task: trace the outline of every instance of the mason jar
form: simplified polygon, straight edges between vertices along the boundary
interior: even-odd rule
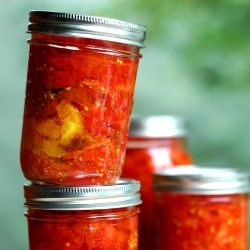
[[[150,250],[154,249],[154,241],[152,236],[154,233],[153,224],[154,226],[154,201],[152,187],[152,173],[157,170],[173,168],[174,167],[181,164],[192,164],[192,159],[191,154],[187,148],[187,133],[184,120],[182,117],[167,115],[155,115],[151,116],[131,116],[129,135],[127,143],[125,162],[123,168],[122,177],[125,177],[140,180],[141,184],[141,195],[143,203],[141,205],[141,211],[139,215],[139,236],[140,240],[139,249],[144,250]]]
[[[107,18],[101,17],[42,11],[30,11],[29,16],[28,32],[31,36],[28,41],[29,47],[29,57],[23,120],[23,124],[20,155],[21,166],[24,176],[33,183],[67,185],[104,185],[113,184],[120,177],[124,160],[128,130],[128,126],[131,113],[136,78],[139,60],[141,58],[140,49],[144,47],[143,42],[145,38],[146,30],[144,26]]]
[[[140,185],[138,181],[126,179],[122,179],[114,185],[74,187],[64,187],[30,184],[24,185],[24,195],[26,199],[25,205],[27,208],[26,216],[28,221],[29,250],[53,250],[57,249],[64,250],[72,249],[77,250],[91,250],[95,249],[102,250],[138,250],[138,216],[139,210],[138,206],[141,202],[139,193]]]
[[[184,250],[197,249],[209,249],[220,250],[224,249],[231,250],[247,250],[248,199],[249,189],[249,174],[240,169],[191,166],[181,166],[177,168],[161,171],[154,173],[154,181],[155,203],[156,210],[155,213],[155,233],[156,250],[161,250],[165,249],[172,250],[180,249]]]

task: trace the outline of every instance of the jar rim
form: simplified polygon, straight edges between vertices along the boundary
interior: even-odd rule
[[[187,133],[185,127],[184,120],[183,118],[179,116],[169,115],[155,115],[143,116],[133,115],[135,116],[131,116],[130,123],[129,132],[129,136],[132,137],[139,137],[158,138],[181,137],[186,137]]]
[[[105,185],[101,186],[97,185],[66,187],[50,185],[38,185],[30,183],[24,185],[24,196],[26,200],[24,206],[29,208],[49,210],[79,210],[104,209],[124,207],[132,206],[141,204],[140,193],[139,194],[140,186],[140,182],[136,180],[122,178],[116,184],[112,185]]]
[[[146,37],[146,26],[131,23],[115,19],[108,18],[95,16],[86,15],[55,12],[47,11],[33,10],[29,12],[29,16],[28,33],[46,33],[89,38],[101,40],[105,40],[137,46],[141,48],[145,47],[143,43]]]
[[[155,191],[164,191],[176,193],[193,194],[197,194],[208,195],[213,194],[217,195],[224,194],[249,193],[250,187],[250,175],[246,172],[239,168],[206,167],[205,166],[185,165],[181,165],[174,168],[161,171],[153,172],[153,187]]]

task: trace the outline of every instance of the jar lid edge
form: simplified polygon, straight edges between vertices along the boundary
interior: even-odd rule
[[[146,37],[146,27],[142,25],[132,23],[123,21],[116,19],[111,18],[87,15],[55,12],[49,11],[35,10],[29,11],[29,18],[28,33],[32,33],[37,32],[44,33],[68,35],[84,37],[96,39],[106,40],[134,45],[142,48],[145,47],[143,43]]]
[[[139,192],[140,188],[140,182],[136,180],[128,179],[120,179],[117,183],[113,185],[101,186],[93,185],[89,186],[69,187],[62,187],[58,186],[38,185],[30,183],[24,185],[24,196],[26,200],[25,206],[29,207],[45,209],[61,208],[64,209],[75,209],[79,208],[86,209],[111,208],[124,206],[128,206],[135,203],[139,205],[141,201]]]
[[[196,194],[215,194],[238,193],[248,193],[250,190],[250,177],[249,173],[242,170],[238,168],[206,167],[197,166],[193,165],[180,165],[175,168],[159,171],[153,173],[153,186],[154,190],[163,190],[171,192],[179,193]]]

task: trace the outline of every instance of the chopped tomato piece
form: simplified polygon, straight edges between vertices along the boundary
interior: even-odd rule
[[[138,250],[138,208],[134,207],[98,210],[85,210],[69,211],[29,209],[26,215],[28,219],[29,238],[30,250],[56,250],[54,249],[66,250],[70,249],[75,250]]]
[[[234,250],[247,250],[247,217],[248,207],[247,209],[248,198],[248,194],[220,195],[199,195],[175,194],[160,192],[156,192],[156,229],[157,245],[155,249],[159,250],[166,249],[172,250],[181,249],[185,250],[194,249]]]

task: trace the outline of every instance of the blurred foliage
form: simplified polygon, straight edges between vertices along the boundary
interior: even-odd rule
[[[207,0],[200,1],[196,0],[190,1],[170,0],[166,1],[160,0],[153,1],[145,0],[134,1],[114,2],[108,10],[113,16],[144,24],[147,28],[146,49],[142,51],[144,58],[141,62],[141,66],[147,60],[149,73],[143,70],[139,71],[139,80],[137,84],[134,112],[147,114],[158,113],[169,113],[182,115],[189,121],[190,139],[190,148],[197,163],[227,166],[240,166],[244,168],[249,168],[250,160],[248,152],[250,148],[249,137],[249,127],[250,123],[249,116],[250,109],[248,93],[250,86],[250,63],[249,59],[250,53],[250,2],[246,1]],[[155,50],[148,61],[146,57],[152,46]],[[145,86],[140,85],[140,79],[143,79]],[[131,11],[123,11],[129,9],[124,6],[128,4]],[[155,68],[151,72],[149,67]],[[147,77],[140,76],[147,73]],[[151,105],[147,106],[148,101]]]
[[[217,0],[194,0],[190,1],[170,0],[166,1],[162,0],[151,1],[147,0],[140,0],[138,1],[124,1],[131,7],[131,12],[124,12],[122,6],[117,14],[117,11],[120,1],[116,2],[117,6],[112,5],[110,12],[116,12],[117,17],[123,16],[128,20],[132,18],[139,22],[143,19],[143,23],[147,26],[148,30],[146,43],[151,42],[175,54],[176,57],[180,57],[185,67],[198,78],[199,85],[209,90],[214,88],[228,91],[237,89],[243,87],[249,88],[249,80],[250,76],[249,72],[250,38],[250,29],[249,25],[250,19],[250,2]]]

